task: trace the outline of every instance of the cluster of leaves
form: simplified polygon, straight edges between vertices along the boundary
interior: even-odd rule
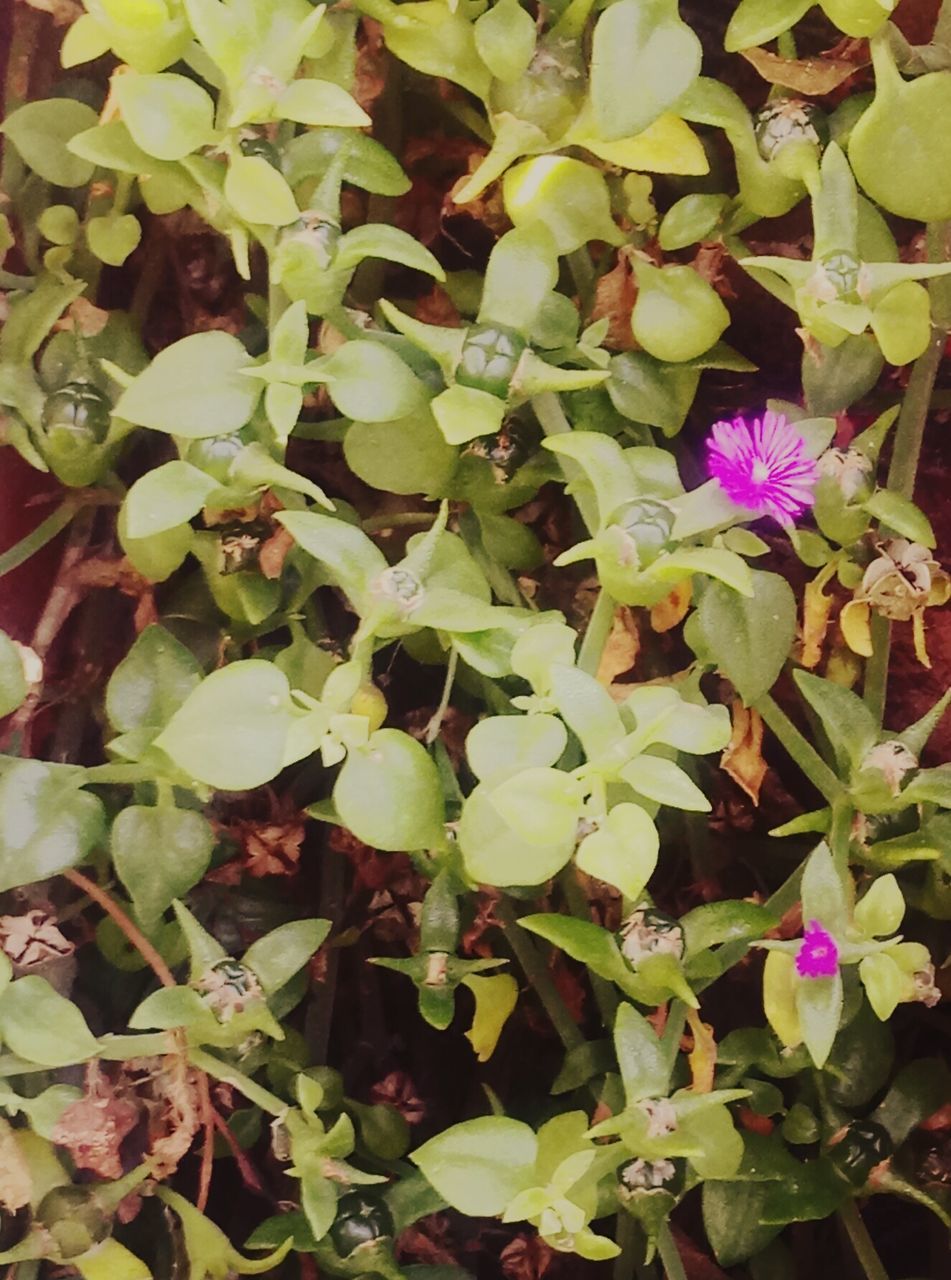
[[[916,657],[926,668],[925,614],[951,595],[930,521],[912,499],[922,432],[950,318],[951,145],[935,124],[951,111],[951,9],[926,46],[907,42],[883,0],[823,0],[825,47],[851,36],[847,93],[797,96],[823,59],[796,57],[807,0],[740,0],[724,44],[772,73],[753,111],[725,80],[702,74],[702,40],[675,1],[365,0],[329,7],[304,0],[86,0],[63,38],[56,95],[9,106],[5,125],[0,401],[4,441],[60,493],[60,507],[0,559],[5,574],[68,528],[63,564],[31,646],[0,632],[0,714],[9,717],[0,773],[0,1095],[0,1262],[73,1268],[89,1280],[163,1275],[165,1239],[194,1278],[269,1272],[461,1280],[456,1265],[402,1266],[396,1236],[439,1210],[533,1226],[549,1250],[648,1274],[657,1252],[670,1280],[685,1274],[668,1219],[694,1191],[716,1259],[754,1276],[791,1274],[784,1227],[842,1214],[870,1280],[880,1265],[853,1201],[885,1192],[920,1204],[950,1226],[946,1190],[919,1177],[910,1138],[947,1103],[951,1076],[937,1057],[896,1057],[889,1022],[937,1000],[951,906],[951,765],[919,766],[951,693],[900,732],[883,726],[891,624],[911,622]],[[419,890],[409,953],[369,957],[413,986],[420,1019],[442,1033],[471,1008],[470,1044],[485,1063],[535,988],[566,1053],[531,1105],[486,1090],[488,1108],[415,1144],[399,1108],[344,1095],[345,1046],[326,1043],[335,990],[326,973],[366,925],[342,929],[332,841],[409,869]],[[814,477],[807,515],[777,530],[680,446],[706,370],[739,377],[741,408],[780,416]],[[823,801],[773,829],[746,897],[669,888],[682,836],[703,838],[719,784],[708,756],[751,755],[739,779],[757,802],[764,722],[785,768]],[[88,589],[104,585],[136,597],[135,629],[96,702],[93,725],[41,749],[60,624]],[[241,309],[153,349],[158,237],[201,222],[225,249]],[[204,891],[289,869],[235,859],[241,792],[296,820],[320,869],[320,898],[276,890],[239,928],[215,917]],[[726,342],[735,275],[789,307],[801,343],[802,396],[759,403],[755,365]],[[493,234],[484,270],[453,270],[414,202],[422,183],[392,123],[404,109],[434,148],[469,156],[442,205]],[[217,1128],[248,1191],[264,1191],[249,1152],[271,1170],[256,1231],[236,1242],[206,1215]],[[795,247],[773,242],[761,223],[796,211],[812,232]],[[722,988],[746,993],[743,1025],[721,1035],[714,1011]],[[576,972],[593,998],[585,1020],[562,999]],[[198,1194],[177,1170],[194,1141],[201,1153]],[[797,564],[816,573],[799,598],[778,566]],[[927,246],[909,237],[898,218],[928,222]],[[70,921],[85,921],[78,981]],[[915,362],[901,406],[892,371]],[[630,628],[655,645],[641,668]],[[128,310],[109,304],[133,280]]]

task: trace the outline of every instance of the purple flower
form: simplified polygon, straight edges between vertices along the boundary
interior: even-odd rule
[[[732,501],[761,515],[769,515],[782,525],[790,526],[797,515],[813,503],[813,487],[817,478],[816,462],[806,454],[804,439],[783,416],[767,411],[763,417],[754,419],[751,426],[743,417],[714,423],[707,443],[710,473]]]
[[[834,976],[838,968],[838,947],[833,937],[815,920],[811,920],[804,931],[804,935],[795,959],[797,973],[804,978],[825,978]]]

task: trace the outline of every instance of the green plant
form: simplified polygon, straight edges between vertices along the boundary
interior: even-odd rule
[[[793,1274],[786,1229],[838,1215],[866,1280],[883,1280],[872,1196],[902,1196],[951,1226],[947,1189],[920,1161],[922,1136],[948,1127],[940,980],[951,916],[951,767],[934,756],[951,693],[885,708],[893,623],[910,623],[916,660],[927,669],[926,624],[951,593],[935,505],[915,482],[948,331],[949,203],[944,135],[951,20],[943,5],[929,42],[912,44],[883,0],[741,1],[719,34],[766,82],[754,111],[732,56],[702,75],[702,15],[668,0],[523,4],[513,0],[365,0],[329,7],[304,0],[82,0],[47,96],[24,92],[21,69],[54,27],[18,5],[4,123],[0,396],[4,448],[49,477],[59,505],[0,554],[0,578],[61,547],[31,635],[0,632],[0,893],[0,1259],[28,1278],[69,1268],[89,1280],[272,1274],[463,1280],[462,1218],[491,1219],[506,1249],[537,1234],[540,1252],[618,1279],[691,1274],[677,1238],[686,1196],[700,1204],[709,1249],[743,1280]],[[381,1029],[387,1002],[404,1053],[441,1089],[421,1142],[423,1104]],[[511,1058],[538,1060],[530,1089],[494,1066]],[[452,1065],[463,1060],[483,1089],[454,1093]],[[248,1193],[232,1215],[211,1182]],[[783,783],[757,808],[768,761]],[[771,221],[797,210],[798,243]]]

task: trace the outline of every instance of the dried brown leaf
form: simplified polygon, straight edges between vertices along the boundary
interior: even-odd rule
[[[650,609],[650,621],[652,629],[657,633],[664,633],[674,628],[684,619],[691,603],[692,593],[692,580],[688,579],[676,586],[670,594]]]
[[[56,1145],[66,1148],[77,1168],[87,1169],[104,1179],[120,1178],[124,1171],[121,1156],[121,1144],[138,1123],[141,1112],[127,1084],[121,1079],[115,1083],[106,1074],[96,1060],[87,1065],[84,1096],[66,1108],[53,1131],[52,1140]]]
[[[762,755],[763,723],[759,713],[753,709],[746,708],[739,699],[734,699],[732,707],[733,732],[729,743],[721,756],[720,765],[751,799],[758,806],[760,790],[768,767]]]
[[[637,287],[630,264],[630,253],[623,249],[619,251],[617,265],[599,278],[596,286],[594,303],[591,314],[591,322],[606,318],[610,324],[603,345],[609,349],[617,351],[631,350],[637,347],[631,328],[631,315],[637,294]]]
[[[32,1195],[32,1179],[29,1167],[17,1142],[14,1131],[6,1120],[0,1119],[0,1206],[10,1212],[15,1212],[29,1203]]]
[[[811,57],[803,59],[786,59],[761,48],[743,49],[742,54],[767,82],[785,87],[807,96],[819,96],[830,93],[870,61],[866,44],[864,57],[849,59],[837,59],[825,57]]]
[[[634,667],[640,648],[640,640],[636,618],[628,606],[618,606],[615,611],[609,635],[601,655],[597,672],[597,679],[602,685],[610,686],[618,676],[628,673]]]

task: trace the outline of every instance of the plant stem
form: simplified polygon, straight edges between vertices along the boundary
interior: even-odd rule
[[[877,1252],[854,1200],[850,1198],[837,1213],[848,1235],[856,1257],[868,1280],[889,1280],[888,1274]]]
[[[767,694],[756,701],[755,708],[805,776],[831,804],[843,798],[844,791],[840,781],[771,696]]]
[[[162,985],[166,987],[176,987],[176,981],[166,962],[153,945],[106,891],[82,873],[73,869],[68,869],[62,874],[72,883],[80,888],[108,914],[129,942],[139,953],[149,966]]]
[[[34,555],[55,538],[71,521],[80,509],[80,503],[74,498],[66,498],[58,508],[22,539],[0,555],[0,577],[14,570]]]
[[[618,1006],[618,997],[613,984],[589,970],[588,976],[604,1029],[610,1034],[613,1029]],[[589,904],[580,884],[575,866],[571,862],[559,878],[566,902],[573,917],[588,923],[592,922]]]
[[[604,649],[610,636],[615,614],[616,603],[603,587],[599,594],[584,634],[577,663],[579,669],[591,675],[596,676]]]
[[[671,1233],[669,1223],[665,1220],[659,1228],[657,1236],[657,1248],[668,1280],[687,1280],[686,1275],[680,1255]]]
[[[201,1049],[190,1047],[188,1053],[189,1062],[199,1070],[216,1079],[234,1087],[247,1099],[271,1115],[282,1116],[288,1111],[289,1105],[277,1096],[258,1084],[242,1072]]]
[[[578,291],[581,313],[584,318],[588,315],[594,300],[596,280],[594,268],[587,247],[584,246],[567,254],[567,262],[575,287]]]
[[[431,512],[407,511],[409,512],[396,512],[367,518],[361,524],[361,528],[368,534],[376,533],[403,528],[427,528],[432,525],[436,517],[435,513]]]
[[[612,1280],[650,1280],[653,1274],[653,1269],[643,1262],[643,1232],[638,1221],[631,1215],[621,1208],[616,1217],[615,1239],[622,1252],[615,1258],[612,1273]]]
[[[527,933],[520,928],[517,916],[509,900],[503,897],[495,904],[494,913],[502,927],[508,942],[525,975],[546,1011],[556,1032],[567,1050],[579,1047],[584,1041],[584,1037],[572,1017],[560,995],[548,969]]]
[[[532,396],[531,405],[538,422],[546,436],[555,436],[572,432],[572,428],[556,392],[544,391]],[[597,508],[590,490],[571,493],[587,528],[593,533],[597,531],[599,524]],[[577,463],[563,456],[559,462],[569,486],[585,482],[584,473]]]
[[[914,364],[903,400],[895,433],[892,456],[886,484],[888,489],[910,499],[913,495],[926,424],[937,374],[944,352],[951,315],[947,314],[948,288],[941,280],[932,282],[930,291],[937,315],[928,347]],[[873,652],[866,665],[863,693],[864,701],[879,722],[883,719],[886,699],[891,638],[891,622],[873,613],[871,624]],[[951,255],[951,222],[930,224],[927,231],[928,257],[931,262],[945,262]]]

